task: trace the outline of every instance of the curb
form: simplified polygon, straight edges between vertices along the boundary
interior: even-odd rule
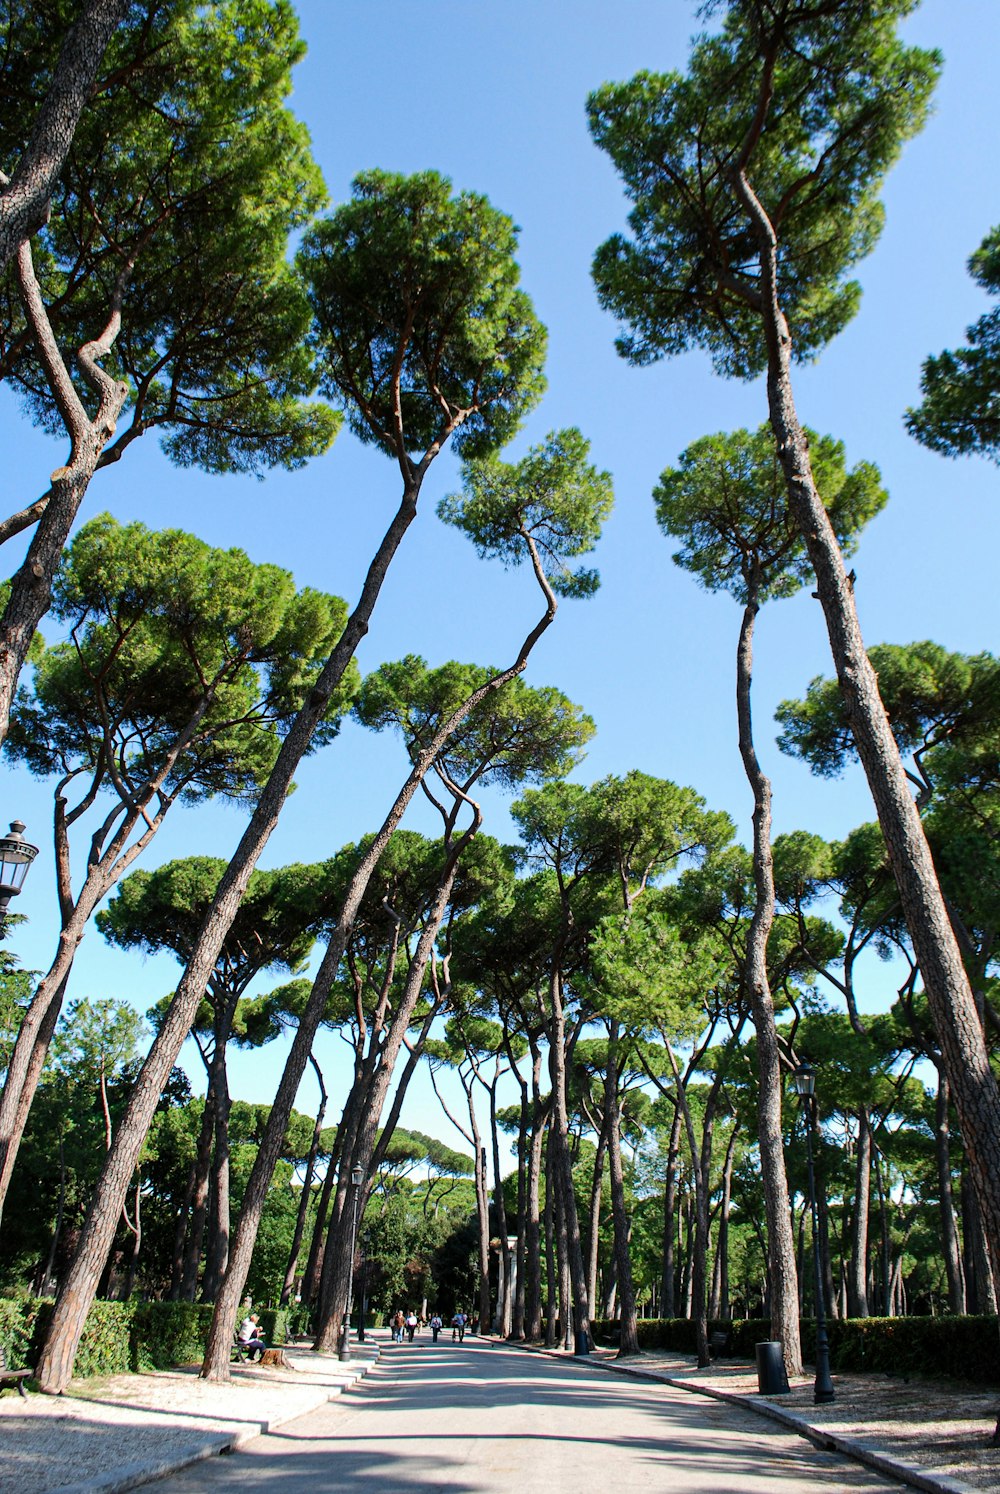
[[[926,1469],[877,1449],[866,1443],[814,1425],[805,1418],[767,1401],[680,1380],[662,1372],[613,1363],[598,1357],[569,1355],[565,1352],[505,1341],[506,1346],[584,1368],[598,1368],[614,1374],[665,1384],[693,1395],[700,1395],[744,1409],[784,1426],[823,1450],[840,1453],[879,1473],[896,1479],[928,1494],[982,1494],[981,1490],[972,1485]]]
[[[375,1354],[358,1365],[355,1373],[337,1386],[326,1387],[319,1393],[314,1406],[296,1409],[294,1413],[242,1424],[231,1432],[203,1433],[188,1446],[165,1458],[126,1464],[111,1473],[100,1475],[69,1485],[62,1485],[52,1494],[123,1494],[127,1491],[178,1472],[214,1456],[234,1452],[257,1437],[276,1430],[290,1422],[336,1399],[357,1384],[377,1362],[381,1353],[381,1345],[375,1345]]]

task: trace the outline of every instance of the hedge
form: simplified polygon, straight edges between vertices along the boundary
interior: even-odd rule
[[[105,1376],[201,1361],[213,1311],[212,1305],[166,1302],[93,1302],[75,1359],[74,1376],[83,1377]],[[0,1299],[0,1338],[12,1369],[35,1366],[51,1319],[53,1303],[46,1299]],[[261,1310],[261,1325],[268,1343],[279,1344],[287,1342],[287,1313],[283,1310]]]
[[[827,1328],[832,1369],[842,1372],[878,1372],[893,1375],[918,1375],[953,1378],[991,1385],[1000,1383],[1000,1326],[996,1317],[944,1316],[938,1317],[876,1318],[828,1321]],[[696,1353],[695,1322],[688,1319],[640,1319],[637,1325],[640,1349],[663,1349],[686,1354]],[[770,1321],[764,1320],[709,1321],[709,1333],[726,1332],[729,1336],[728,1353],[735,1357],[754,1359],[756,1343],[770,1338]],[[617,1345],[621,1331],[618,1320],[593,1320],[591,1326],[595,1341]],[[810,1363],[815,1352],[815,1321],[805,1318],[801,1323],[803,1355]]]
[[[213,1313],[212,1305],[154,1301],[134,1304],[132,1318],[132,1368],[140,1370],[164,1368],[201,1361]]]

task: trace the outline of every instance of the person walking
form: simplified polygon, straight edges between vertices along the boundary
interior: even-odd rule
[[[400,1308],[395,1314],[392,1320],[392,1336],[393,1342],[402,1343],[405,1323],[405,1316]]]
[[[431,1318],[429,1323],[432,1333],[433,1343],[437,1343],[438,1339],[439,1333],[443,1325],[442,1320],[439,1314],[436,1311]]]
[[[453,1331],[452,1336],[453,1341],[457,1338],[459,1342],[464,1340],[467,1318],[463,1311],[459,1308],[453,1316],[451,1322]]]
[[[414,1340],[414,1335],[419,1321],[416,1314],[411,1310],[405,1320],[405,1324],[408,1336],[408,1341],[412,1344]]]

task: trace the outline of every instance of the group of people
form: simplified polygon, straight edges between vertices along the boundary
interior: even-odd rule
[[[405,1315],[400,1308],[390,1320],[390,1328],[393,1342],[402,1343],[404,1331],[410,1344],[414,1341],[416,1329],[421,1326],[430,1326],[433,1338],[433,1343],[437,1343],[439,1335],[444,1325],[442,1317],[436,1312],[426,1321],[412,1311]],[[452,1340],[463,1341],[470,1318],[459,1308],[451,1318]]]

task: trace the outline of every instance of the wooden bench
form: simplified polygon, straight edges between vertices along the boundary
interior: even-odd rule
[[[0,1392],[9,1385],[16,1385],[21,1397],[25,1397],[23,1381],[32,1377],[33,1371],[27,1368],[21,1369],[13,1369],[8,1366],[5,1349],[0,1343]]]
[[[731,1335],[728,1331],[717,1330],[710,1335],[709,1345],[711,1358],[716,1359],[722,1356],[731,1356]]]
[[[246,1362],[247,1358],[245,1347],[239,1340],[237,1331],[234,1330],[230,1357],[231,1363],[234,1359],[238,1362]]]

